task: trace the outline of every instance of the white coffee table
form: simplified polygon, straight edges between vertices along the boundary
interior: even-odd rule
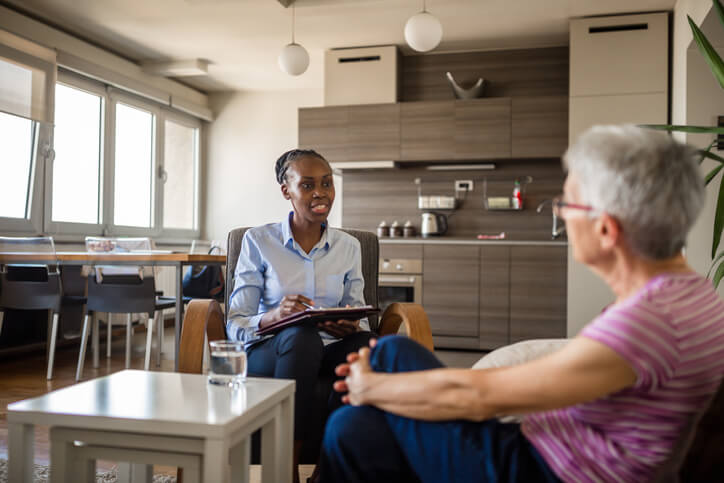
[[[55,391],[39,397],[13,403],[8,406],[9,457],[9,482],[32,482],[34,453],[34,425],[46,425],[51,427],[51,473],[54,481],[82,481],[90,479],[94,471],[96,458],[114,460],[111,455],[118,455],[117,461],[128,461],[144,465],[154,463],[188,468],[188,482],[200,478],[207,482],[247,481],[251,434],[258,429],[262,429],[262,482],[290,482],[292,475],[294,380],[249,378],[238,390],[209,384],[205,375],[127,370]],[[85,441],[85,446],[72,445],[73,440]]]

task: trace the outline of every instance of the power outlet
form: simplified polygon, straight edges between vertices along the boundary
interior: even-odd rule
[[[473,189],[474,185],[472,180],[455,180],[455,191],[473,191]]]

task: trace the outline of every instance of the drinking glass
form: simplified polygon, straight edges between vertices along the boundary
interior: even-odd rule
[[[243,342],[222,340],[218,340],[209,342],[210,348],[210,365],[208,377],[209,383],[214,384],[232,386],[241,384],[246,379],[247,369],[246,353]]]

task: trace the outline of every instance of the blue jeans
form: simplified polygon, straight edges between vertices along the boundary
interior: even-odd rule
[[[324,482],[487,482],[560,482],[541,456],[523,435],[518,424],[504,424],[492,419],[480,423],[460,420],[440,422],[422,421],[394,415],[370,406],[345,406],[334,412],[328,420],[323,443],[321,477]],[[444,367],[433,354],[410,339],[395,336],[381,338],[370,356],[371,367],[378,372],[404,372]]]

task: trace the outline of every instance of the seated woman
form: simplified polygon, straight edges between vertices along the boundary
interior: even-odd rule
[[[320,376],[334,376],[334,368],[344,361],[346,355],[368,344],[370,334],[367,320],[327,322],[317,327],[300,325],[288,328],[273,335],[259,336],[257,330],[310,306],[325,307],[364,306],[360,248],[359,241],[350,235],[327,226],[327,221],[335,196],[332,170],[324,158],[313,150],[292,150],[283,154],[275,163],[276,177],[284,197],[291,202],[293,210],[283,221],[250,229],[245,233],[235,273],[233,292],[230,297],[227,330],[228,339],[243,341],[247,350],[249,374],[257,376],[292,379],[296,381],[295,408],[295,481],[297,477],[296,465],[303,443],[323,429],[312,427],[318,404],[315,400],[315,386]],[[340,398],[333,390],[329,410],[341,405]]]
[[[686,237],[702,206],[704,197],[695,151],[664,134],[628,125],[595,127],[584,133],[563,159],[568,172],[562,198],[554,201],[555,212],[565,220],[575,260],[586,264],[611,287],[617,299],[559,351],[522,365],[481,370],[447,369],[430,353],[407,339],[388,337],[352,355],[336,371],[347,378],[334,384],[351,406],[338,409],[328,420],[323,447],[321,478],[328,482],[407,481],[442,482],[494,481],[519,482],[550,481],[649,481],[669,456],[694,414],[702,410],[724,376],[724,305],[709,281],[691,270],[682,253]],[[496,415],[527,413],[521,425],[497,422]]]

